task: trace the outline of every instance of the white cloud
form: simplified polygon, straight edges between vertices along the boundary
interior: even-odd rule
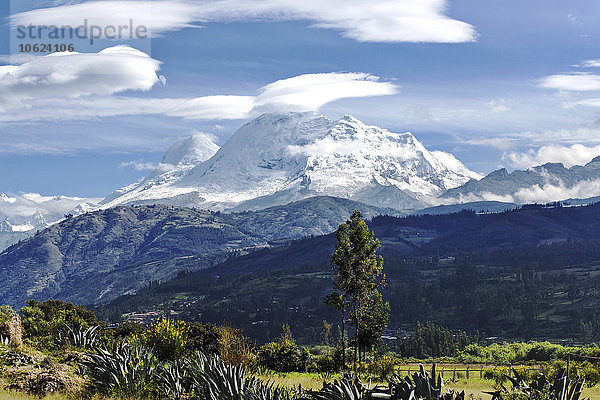
[[[600,180],[579,181],[576,185],[569,187],[565,186],[561,181],[559,184],[547,184],[542,186],[536,185],[529,188],[522,189],[516,192],[512,197],[519,203],[529,203],[540,202],[544,203],[549,202],[564,200],[572,198],[586,198],[600,196]]]
[[[507,151],[516,148],[529,147],[533,145],[538,145],[542,148],[555,149],[553,148],[568,149],[576,149],[571,151],[571,154],[578,149],[578,146],[588,146],[587,149],[596,148],[593,146],[600,143],[600,128],[586,127],[579,127],[579,128],[548,130],[540,130],[522,131],[518,133],[509,133],[493,137],[471,138],[464,139],[458,138],[460,142],[468,145],[492,147],[503,151]],[[523,164],[518,166],[527,166],[526,157],[530,157],[533,161],[537,155],[537,151],[531,150],[527,152],[521,153],[515,152],[517,158],[523,160]],[[568,158],[564,158],[565,164],[570,164]],[[549,154],[548,150],[544,150],[541,155]],[[554,158],[557,162],[561,162],[559,158]],[[549,162],[553,158],[546,158]],[[509,156],[505,154],[505,160]],[[539,160],[545,159],[540,156]],[[583,159],[587,153],[579,153],[584,154]]]
[[[596,128],[580,127],[580,128],[537,131],[525,131],[519,134],[518,136],[521,141],[529,144],[533,143],[545,145],[547,143],[561,143],[576,144],[585,143],[589,144],[594,143],[600,143],[600,129]]]
[[[600,107],[600,98],[588,98],[590,99],[586,99],[574,102],[568,103],[565,105],[570,106],[581,105],[591,107]]]
[[[248,96],[222,95],[208,96],[188,99],[164,113],[171,116],[181,117],[187,119],[215,119],[222,120],[247,118],[253,107],[255,98],[256,97]]]
[[[581,64],[573,65],[577,67],[591,68],[600,67],[600,59],[591,59],[589,60],[584,60]]]
[[[322,73],[320,74],[306,74],[272,83],[260,89],[260,95],[254,99],[254,112],[265,112],[287,110],[302,111],[318,109],[325,104],[339,99],[357,97],[368,97],[395,94],[398,87],[388,82],[380,82],[378,77],[363,73]]]
[[[305,145],[289,145],[287,149],[290,154],[295,155],[307,155],[305,156],[319,155],[324,156],[332,154],[337,154],[344,155],[360,152],[360,149],[357,150],[356,143],[350,140],[344,141],[335,140],[326,136],[325,138],[319,139],[312,143]],[[409,155],[410,159],[417,155]]]
[[[89,25],[108,26],[129,25],[129,19],[135,20],[135,24],[147,26],[154,36],[167,32],[195,26],[196,23],[306,20],[311,22],[313,27],[336,30],[346,37],[363,42],[429,42],[454,43],[474,41],[476,36],[475,28],[470,24],[445,16],[447,2],[443,0],[335,0],[165,0],[146,1],[134,0],[106,1],[90,1],[79,4],[34,10],[13,15],[11,21],[13,26],[24,25],[58,25],[80,26],[86,18]]]
[[[47,99],[43,98],[28,102],[35,112],[30,109],[0,113],[0,121],[7,123],[56,120],[82,120],[100,117],[135,115],[164,115],[195,120],[231,120],[251,118],[263,112],[316,110],[323,105],[332,101],[345,98],[385,95],[395,93],[397,87],[391,83],[379,81],[378,77],[362,73],[327,73],[323,74],[308,74],[278,81],[259,89],[259,95],[253,96],[219,95],[194,98],[144,98],[114,96]]]
[[[511,137],[491,137],[489,138],[479,138],[463,140],[463,143],[470,145],[477,146],[481,146],[490,147],[505,151],[515,147],[518,143],[518,139]]]
[[[491,112],[496,113],[502,113],[510,110],[510,108],[506,105],[506,101],[503,98],[499,100],[493,100],[487,103],[488,106]]]
[[[330,137],[326,137],[318,140],[306,145],[290,145],[287,149],[290,154],[295,155],[304,155],[309,156],[318,155],[325,156],[334,154],[343,155],[350,155],[360,153],[368,153],[371,149],[357,147],[357,142],[354,140],[337,140]],[[378,149],[378,155],[393,156],[405,160],[417,158],[418,154],[410,148],[404,147],[400,146],[391,146]]]
[[[540,86],[544,88],[568,91],[595,91],[600,90],[600,75],[597,75],[585,73],[575,73],[571,74],[562,74],[547,76],[541,79]]]
[[[456,198],[442,199],[437,199],[438,204],[453,204],[483,201],[497,201],[501,202],[522,204],[555,202],[570,199],[583,199],[593,197],[600,196],[600,180],[589,180],[585,181],[581,181],[572,186],[568,187],[561,181],[557,183],[548,183],[541,185],[534,185],[530,187],[520,189],[513,194],[501,195],[489,192],[485,192],[480,194],[469,193]]]
[[[108,95],[129,90],[148,90],[160,80],[156,73],[161,63],[151,58],[147,54],[127,46],[116,46],[108,48],[97,53],[56,53],[42,57],[38,57],[21,65],[0,66],[0,106],[5,108],[22,105],[29,100],[53,98],[73,98],[92,95]]]
[[[160,164],[158,163],[148,162],[139,160],[137,161],[122,162],[119,166],[119,168],[127,168],[129,167],[134,169],[137,171],[146,171],[150,170],[150,171],[154,170],[158,168]]]
[[[28,54],[14,54],[10,55],[0,55],[0,63],[10,65],[19,65],[33,60],[39,56]]]
[[[575,165],[584,165],[600,154],[600,145],[594,146],[587,146],[580,144],[574,144],[570,146],[554,145],[549,145],[543,146],[536,150],[530,150],[526,152],[513,152],[505,154],[502,158],[510,160],[513,166],[517,168],[527,168],[550,162],[555,163],[561,163],[568,167]]]
[[[63,218],[64,214],[71,211],[79,205],[88,203],[92,204],[101,201],[97,198],[87,198],[60,196],[46,196],[35,193],[30,193],[8,194],[0,193],[0,221],[6,220],[14,224],[18,224],[35,223],[37,228],[43,227],[44,222],[51,223]],[[44,218],[32,218],[36,215],[40,215]]]

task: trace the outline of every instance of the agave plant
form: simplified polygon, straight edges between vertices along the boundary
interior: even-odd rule
[[[541,373],[529,383],[514,369],[512,369],[514,377],[505,375],[512,385],[511,391],[507,389],[503,386],[498,390],[491,392],[484,392],[492,395],[493,400],[501,399],[507,395],[517,393],[524,399],[572,400],[579,400],[586,380],[573,381],[566,376],[557,379],[552,383],[548,381],[545,375]]]
[[[8,347],[10,347],[12,344],[10,340],[10,338],[6,337],[0,336],[0,345]]]
[[[93,385],[99,392],[128,398],[147,395],[154,390],[154,382],[160,365],[151,350],[143,347],[134,347],[123,341],[110,348],[97,348],[95,353],[90,353],[82,363]]]
[[[394,398],[390,389],[383,387],[376,387],[372,389],[368,386],[363,385],[359,377],[347,375],[331,383],[324,382],[323,387],[320,391],[309,391],[304,395],[303,399],[322,400],[353,400],[390,399]]]
[[[460,392],[450,391],[444,392],[443,378],[437,372],[435,363],[429,375],[421,364],[419,372],[402,378],[395,374],[390,381],[390,391],[393,399],[412,400],[464,400],[465,395],[464,391]]]
[[[308,393],[311,398],[317,400],[359,400],[366,399],[366,391],[359,378],[353,380],[342,377],[338,380],[336,380],[332,383],[325,382],[322,389],[319,391],[312,391]]]
[[[298,392],[293,389],[284,388],[277,386],[275,386],[271,383],[264,383],[256,379],[253,386],[249,388],[247,396],[244,398],[247,400],[292,400],[297,399]]]
[[[177,360],[171,363],[166,363],[160,364],[158,369],[157,369],[158,391],[161,396],[167,399],[174,399],[178,400],[183,398],[190,388],[188,379],[189,373],[188,364],[187,360]]]
[[[81,326],[76,329],[66,325],[66,334],[59,334],[58,342],[63,345],[68,344],[81,348],[88,350],[94,350],[98,343],[98,337],[96,332],[99,327],[97,326],[92,326],[85,330]]]
[[[246,369],[240,365],[236,366],[227,365],[216,355],[207,356],[200,352],[196,352],[189,360],[188,368],[191,384],[191,389],[197,392],[202,392],[207,399],[214,400],[237,400],[243,397],[255,383],[255,378],[247,377]]]
[[[435,363],[431,370],[431,375],[427,374],[422,364],[419,371],[400,379],[399,375],[394,375],[390,381],[390,384],[393,388],[399,399],[412,399],[410,398],[429,400],[439,400],[443,393],[443,381],[440,375],[437,374]]]

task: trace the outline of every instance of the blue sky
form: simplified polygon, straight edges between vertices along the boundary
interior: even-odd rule
[[[99,39],[92,47],[78,41],[76,50],[92,54],[119,44],[131,45],[161,62],[159,71],[136,53],[128,54],[141,64],[133,70],[156,74],[156,81],[133,75],[129,68],[115,69],[124,76],[95,82],[77,80],[79,88],[60,88],[57,95],[25,86],[22,82],[4,88],[0,79],[0,109],[0,192],[33,192],[100,197],[149,173],[119,165],[129,161],[158,162],[170,144],[194,131],[213,133],[221,144],[254,114],[248,113],[232,119],[215,113],[193,110],[166,111],[154,99],[189,99],[220,95],[235,95],[235,107],[241,102],[254,101],[260,87],[301,75],[310,81],[316,74],[335,73],[349,80],[349,92],[358,81],[371,81],[373,96],[342,98],[316,105],[323,114],[334,119],[350,113],[365,122],[399,132],[410,131],[431,150],[451,151],[471,169],[485,174],[499,167],[522,168],[551,160],[575,165],[600,153],[600,70],[592,61],[600,58],[600,27],[597,23],[600,3],[587,1],[552,1],[546,0],[487,2],[471,0],[451,0],[440,13],[450,25],[444,30],[434,25],[414,34],[400,25],[381,30],[354,18],[353,3],[365,7],[366,2],[345,2],[350,9],[341,11],[343,20],[324,8],[335,1],[309,2],[313,8],[287,10],[286,1],[269,0],[279,11],[266,15],[252,15],[255,2],[238,0],[245,11],[229,17],[226,0],[222,10],[217,0],[210,14],[198,11],[198,21],[190,21],[203,27],[183,27],[178,15],[165,22],[168,27],[153,39],[121,42]],[[0,66],[25,62],[16,58],[9,25],[10,4],[1,3],[0,16],[5,22],[0,29]],[[13,1],[12,14],[53,7],[59,19],[71,15],[68,7],[91,2],[73,1]],[[105,110],[130,107],[133,98],[145,112],[114,113]],[[201,0],[162,0],[168,6],[169,2],[196,6]],[[370,78],[340,75],[344,73],[370,73]],[[261,107],[279,107],[269,96]],[[415,0],[396,1],[409,7]],[[395,94],[388,94],[390,85],[395,85]],[[386,7],[389,2],[368,2]],[[320,23],[336,27],[311,27]],[[164,75],[166,85],[157,78]]]

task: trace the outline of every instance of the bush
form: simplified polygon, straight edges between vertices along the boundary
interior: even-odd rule
[[[282,372],[301,371],[305,371],[310,357],[310,354],[306,348],[299,349],[292,335],[288,325],[284,325],[282,334],[278,341],[268,343],[261,347],[258,354],[258,360],[261,365],[272,370]]]
[[[186,322],[166,319],[161,319],[148,327],[145,331],[140,334],[134,334],[129,342],[135,345],[148,347],[153,349],[157,357],[161,360],[173,360],[182,357],[186,352],[188,330]]]
[[[1,307],[0,305],[0,325],[10,320],[17,314],[10,306],[6,305],[2,305]]]
[[[79,330],[79,329],[86,330],[93,326],[104,326],[105,324],[97,319],[94,313],[81,306],[76,306],[71,303],[58,300],[48,300],[43,302],[39,302],[34,300],[28,300],[25,307],[21,308],[23,333],[25,338],[30,340],[33,344],[45,349],[55,347],[60,344],[60,338],[68,332],[68,328]]]
[[[321,372],[334,372],[339,370],[340,363],[337,362],[334,356],[330,355],[321,355],[314,358],[314,362],[316,366],[316,371]]]
[[[391,375],[395,372],[395,368],[397,361],[393,358],[388,356],[384,356],[374,360],[368,365],[368,372],[373,375],[377,377],[381,382],[387,381]]]
[[[134,322],[128,321],[118,325],[116,328],[111,331],[113,339],[120,341],[129,337],[142,334],[146,329],[144,325]]]
[[[497,368],[485,370],[483,376],[485,379],[492,380],[496,383],[497,386],[503,384],[508,380],[507,376],[509,371],[507,367],[497,367]]]
[[[255,360],[254,359],[253,347],[248,338],[244,337],[241,330],[226,326],[219,327],[218,353],[222,361],[231,365],[239,365],[248,366],[253,364]]]
[[[201,351],[205,354],[212,354],[219,355],[220,340],[223,328],[212,324],[203,324],[199,322],[188,323],[188,349],[192,352],[197,351]]]
[[[591,387],[600,383],[600,366],[587,361],[581,362],[577,362],[571,361],[569,369],[569,378],[574,380],[581,379],[585,379],[586,384]],[[566,369],[567,363],[561,360],[546,364],[542,367],[542,371],[549,379],[553,380],[561,377],[566,374]]]
[[[457,358],[458,361],[464,363],[478,363],[501,364],[509,365],[518,363],[551,361],[559,359],[566,359],[568,353],[589,356],[596,356],[600,353],[600,349],[594,346],[582,347],[567,347],[547,342],[534,342],[530,343],[508,343],[498,344],[496,343],[485,346],[475,344],[467,345]]]

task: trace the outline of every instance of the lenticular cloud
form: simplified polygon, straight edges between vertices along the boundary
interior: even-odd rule
[[[17,105],[32,99],[57,98],[73,98],[92,95],[108,95],[129,90],[148,90],[160,80],[157,74],[160,66],[160,62],[151,58],[147,54],[127,46],[117,46],[108,48],[97,53],[56,53],[46,56],[37,58],[18,66],[0,66],[0,107],[5,108],[12,105]]]
[[[34,10],[13,15],[11,19],[12,26],[49,26],[80,26],[86,19],[89,24],[103,27],[110,26],[128,25],[131,20],[148,28],[153,36],[159,36],[163,33],[195,26],[199,23],[224,22],[284,21],[296,20],[310,21],[312,27],[336,30],[346,37],[360,42],[423,42],[454,43],[475,41],[476,33],[473,25],[445,16],[446,0],[245,0],[160,0],[152,1],[130,0],[101,0]]]

